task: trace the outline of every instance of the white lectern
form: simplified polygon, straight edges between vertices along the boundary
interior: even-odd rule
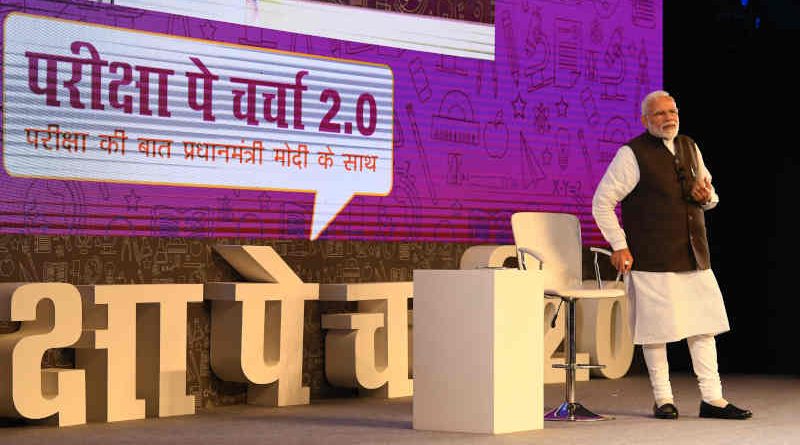
[[[543,284],[541,271],[508,269],[476,269],[472,270],[414,270],[413,351],[414,375],[413,424],[414,429],[499,434],[543,428]]]

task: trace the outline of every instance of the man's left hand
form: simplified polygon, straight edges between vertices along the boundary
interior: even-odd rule
[[[708,203],[711,199],[713,191],[709,178],[706,177],[701,180],[696,180],[692,187],[691,194],[692,198],[698,203],[702,205]]]

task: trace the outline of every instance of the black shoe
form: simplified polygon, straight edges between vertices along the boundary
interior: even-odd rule
[[[653,409],[654,417],[661,419],[677,419],[679,416],[678,410],[674,404],[670,403],[666,403],[658,407],[655,403]]]
[[[752,417],[752,411],[741,409],[729,403],[723,408],[717,407],[702,401],[700,405],[699,417],[704,418],[729,419],[743,420]]]

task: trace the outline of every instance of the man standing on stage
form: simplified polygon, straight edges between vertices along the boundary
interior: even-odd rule
[[[634,343],[641,344],[655,397],[654,416],[661,419],[676,419],[678,415],[670,385],[666,343],[686,339],[701,393],[700,418],[745,419],[752,417],[751,411],[738,408],[724,399],[718,371],[715,335],[730,330],[721,293],[710,265],[703,211],[716,207],[719,199],[711,184],[711,176],[694,141],[687,136],[678,135],[679,119],[675,100],[666,91],[654,91],[643,98],[641,121],[647,130],[620,148],[597,188],[593,201],[593,215],[603,235],[613,248],[612,263],[617,270],[625,274]],[[623,231],[614,212],[619,202],[622,210]]]

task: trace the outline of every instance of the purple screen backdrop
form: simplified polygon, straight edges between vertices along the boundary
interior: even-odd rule
[[[580,217],[586,244],[603,244],[591,217],[591,196],[605,168],[620,145],[641,131],[639,105],[642,96],[662,84],[662,1],[520,0],[495,1],[495,61],[483,61],[302,35],[88,2],[9,1],[0,4],[0,19],[14,11],[136,30],[389,65],[394,74],[394,187],[387,197],[356,196],[321,235],[322,239],[421,240],[452,242],[511,243],[510,214],[525,210],[572,212]],[[0,231],[7,233],[95,235],[293,238],[308,238],[314,202],[313,194],[306,193],[19,178],[0,172]],[[49,112],[43,102],[40,112]]]

